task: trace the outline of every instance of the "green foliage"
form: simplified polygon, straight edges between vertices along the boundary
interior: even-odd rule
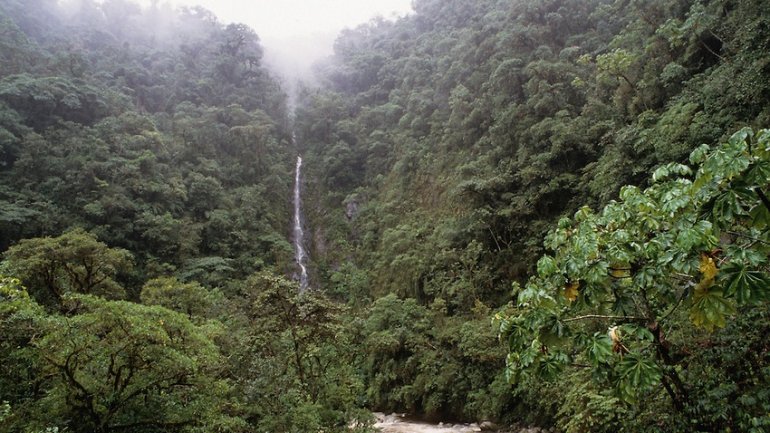
[[[236,369],[239,357],[248,347],[240,328],[244,316],[232,300],[240,279],[265,268],[283,271],[291,268],[291,248],[285,237],[294,153],[290,141],[286,95],[261,62],[262,52],[256,32],[241,24],[223,25],[206,9],[141,8],[129,1],[79,2],[74,6],[47,0],[25,1],[9,0],[0,5],[0,248],[4,252],[2,270],[27,284],[31,298],[17,280],[2,279],[0,304],[0,402],[8,401],[12,412],[2,411],[1,431],[252,431],[278,413],[268,411],[258,417],[257,402],[240,388],[254,372]],[[335,421],[352,418],[356,409],[346,403],[336,403]],[[145,303],[115,302],[124,298]]]
[[[185,315],[159,307],[144,306],[124,301],[110,301],[87,295],[65,295],[62,301],[68,308],[68,317],[47,313],[29,297],[19,280],[3,277],[0,286],[0,326],[4,336],[0,351],[0,367],[1,398],[13,401],[13,412],[5,414],[4,425],[13,431],[30,428],[35,431],[56,428],[87,432],[106,432],[142,429],[154,431],[188,431],[192,428],[237,423],[221,410],[231,385],[222,378],[222,359],[213,340],[224,331],[220,323],[207,321],[195,326]]]
[[[546,236],[546,247],[553,253],[538,260],[538,273],[518,293],[518,307],[512,315],[500,318],[500,332],[509,341],[508,369],[512,377],[534,374],[552,380],[568,365],[589,359],[594,376],[614,390],[618,398],[628,403],[638,403],[643,397],[656,393],[661,382],[679,411],[689,410],[694,403],[681,375],[687,375],[688,341],[673,331],[679,329],[700,338],[710,338],[697,330],[688,331],[678,310],[683,307],[692,324],[709,332],[725,327],[739,309],[753,306],[763,311],[768,294],[767,231],[757,227],[751,215],[759,208],[770,205],[763,196],[770,179],[763,168],[770,163],[770,131],[743,129],[715,149],[699,148],[690,155],[695,169],[679,164],[664,165],[653,172],[653,185],[643,191],[635,187],[622,188],[619,201],[608,204],[599,214],[585,207]],[[731,200],[732,213],[714,210],[725,199]],[[602,325],[607,326],[609,338],[600,335]],[[696,414],[689,414],[698,422],[706,422]]]
[[[243,346],[236,348],[242,363],[238,368],[244,368],[249,375],[243,386],[244,397],[254,405],[248,410],[257,420],[257,428],[272,431],[299,432],[322,429],[326,431],[347,431],[348,422],[352,419],[366,420],[366,416],[358,407],[361,384],[353,368],[353,351],[351,336],[353,325],[344,321],[344,308],[326,298],[322,293],[308,291],[300,294],[297,284],[278,276],[262,272],[250,277],[241,289],[244,294],[244,313],[248,322],[248,329]]]
[[[75,431],[118,431],[142,426],[174,430],[186,426],[205,424],[218,415],[217,401],[227,390],[227,383],[217,379],[221,358],[211,338],[216,326],[197,327],[182,315],[159,307],[147,307],[123,301],[115,302],[76,296],[66,300],[77,304],[79,312],[76,316],[57,320],[54,328],[34,344],[45,361],[44,372],[53,376],[47,396],[38,402],[37,410],[61,421]]]
[[[583,374],[576,373],[562,379],[570,385],[565,393],[565,400],[560,406],[557,416],[559,428],[566,433],[575,433],[587,431],[596,432],[619,432],[632,431],[625,428],[626,418],[633,416],[624,406],[621,400],[601,389],[596,388],[590,378]]]
[[[421,306],[413,299],[401,300],[392,294],[378,299],[364,313],[362,351],[367,404],[382,411],[406,411],[426,414],[430,416],[457,416],[502,419],[507,417],[505,411],[512,402],[512,397],[502,377],[502,352],[495,340],[494,332],[487,319],[488,309],[481,303],[477,304],[475,316],[460,318],[447,316],[446,302],[437,300],[428,308]]]
[[[560,379],[566,364],[582,364],[604,372],[605,389],[596,386],[596,405],[617,401],[642,403],[641,395],[657,392],[677,369],[643,361],[658,357],[656,345],[683,337],[676,332],[697,321],[696,334],[728,325],[742,305],[762,305],[765,282],[762,253],[734,261],[719,262],[763,234],[770,214],[749,189],[740,187],[693,199],[695,178],[712,185],[683,164],[698,145],[726,141],[732,130],[768,124],[767,33],[768,10],[761,1],[654,1],[636,2],[551,0],[542,2],[489,0],[469,1],[415,1],[415,14],[395,22],[375,21],[343,34],[335,44],[336,56],[322,67],[321,90],[308,89],[300,96],[296,119],[297,137],[313,183],[308,185],[309,223],[314,228],[313,255],[321,287],[331,287],[370,318],[367,302],[394,295],[429,311],[432,304],[444,304],[445,314],[426,315],[433,327],[404,326],[413,338],[441,348],[433,328],[455,321],[475,322],[472,312],[476,301],[497,307],[507,302],[512,284],[538,269],[554,291],[524,288],[531,310],[544,309],[536,325],[506,322],[513,334],[548,334],[540,341],[526,340],[514,351],[530,369]],[[420,357],[402,352],[382,352],[376,365],[388,373],[368,382],[370,399],[420,412],[442,406],[441,381],[434,376],[415,385]],[[567,306],[604,316],[643,317],[621,325],[622,344],[637,355],[621,366],[603,322],[562,323],[549,313]],[[518,411],[552,421],[559,410],[520,389],[536,379],[513,367],[509,376],[520,378]],[[544,247],[562,252],[541,261],[546,231],[584,205],[600,210],[622,191],[622,199],[598,216],[587,209],[578,218],[587,221],[578,234],[569,218]],[[714,162],[743,174],[745,157],[731,154]],[[645,314],[637,287],[658,290]],[[575,350],[569,343],[576,328],[588,335]],[[726,221],[738,221],[739,237],[724,234]],[[653,410],[669,413],[670,408],[645,406],[633,414],[641,417]],[[657,328],[648,329],[647,318],[661,318],[673,311]],[[702,252],[714,260],[713,283],[699,269],[713,273]],[[550,401],[561,401],[565,394],[554,390]],[[607,425],[620,426],[626,421],[616,419]],[[616,386],[632,391],[622,396]],[[589,428],[578,422],[572,429]]]
[[[188,283],[183,283],[172,277],[160,277],[148,281],[144,284],[141,294],[141,302],[146,305],[158,305],[187,315],[190,320],[205,318],[213,319],[217,317],[216,312],[224,301],[224,296],[219,290],[207,290],[196,282]]]
[[[0,401],[12,403],[13,412],[8,405],[0,421],[0,428],[5,429],[8,424],[13,422],[15,417],[19,412],[19,407],[25,401],[40,397],[40,392],[35,389],[41,375],[42,360],[38,353],[29,346],[39,332],[41,324],[45,322],[45,311],[31,299],[20,280],[0,275],[0,332],[3,336],[0,342]]]
[[[766,430],[770,419],[767,415],[767,385],[762,376],[767,369],[767,355],[764,349],[765,343],[762,336],[768,326],[768,310],[751,307],[742,309],[735,319],[728,324],[723,332],[716,333],[707,341],[708,345],[693,354],[692,362],[703,366],[705,371],[690,369],[686,371],[690,383],[696,384],[697,393],[692,405],[692,410],[701,418],[707,420],[706,425],[711,425],[714,430],[723,431],[730,429],[737,431],[758,432]]]
[[[41,238],[25,239],[5,252],[3,264],[8,273],[21,277],[33,289],[33,293],[39,303],[61,307],[64,296],[69,293],[93,294],[114,299],[124,297],[123,290],[114,279],[118,273],[130,271],[132,264],[132,255],[123,249],[110,248],[82,229],[75,229],[55,238]]]
[[[0,407],[0,423],[2,423],[8,416],[11,412],[11,410],[10,406],[7,402],[3,402],[3,403]]]
[[[0,7],[0,248],[7,251],[2,269],[26,282],[32,297],[13,279],[0,283],[0,400],[13,410],[0,409],[0,428],[15,431],[114,430],[134,423],[132,431],[344,431],[351,419],[367,420],[364,407],[470,419],[524,420],[568,431],[761,431],[768,422],[766,370],[767,237],[768,133],[744,131],[728,140],[730,130],[770,123],[768,67],[768,9],[762,0],[731,1],[485,0],[416,0],[413,14],[396,21],[376,20],[339,36],[333,59],[319,67],[318,88],[302,89],[292,117],[281,85],[264,67],[257,33],[241,24],[223,25],[206,9],[141,8],[125,0],[83,1],[68,15],[55,0],[5,0]],[[315,292],[298,295],[296,286],[279,276],[295,269],[287,231],[293,162],[298,150],[306,159],[304,195],[315,287],[348,304],[346,309]],[[496,317],[510,361],[489,324],[490,312],[509,301],[511,284],[536,271],[539,276],[513,290],[518,301]],[[127,386],[147,400],[145,405],[118,389],[128,366],[149,356],[163,358],[137,368]],[[185,374],[185,385],[170,386],[163,372]],[[712,150],[700,143],[727,143]],[[113,301],[125,297],[144,305]]]
[[[290,192],[293,152],[288,143],[286,96],[261,63],[261,49],[254,31],[242,25],[223,25],[204,9],[176,10],[159,8],[141,9],[131,2],[85,2],[70,10],[68,5],[12,2],[2,9],[3,45],[19,44],[0,53],[14,72],[3,75],[0,85],[0,246],[3,250],[25,237],[56,236],[73,226],[83,227],[106,243],[132,251],[138,265],[133,275],[124,276],[134,299],[140,285],[136,280],[178,270],[183,278],[202,276],[194,260],[221,256],[233,270],[213,275],[204,284],[219,285],[234,277],[244,277],[264,266],[287,267],[291,256],[280,242],[291,211],[285,198]],[[30,65],[20,71],[11,65],[15,63]]]
[[[61,120],[73,121],[86,125],[90,125],[123,107],[115,103],[122,96],[111,93],[107,90],[90,87],[81,82],[74,82],[64,77],[34,77],[28,74],[5,77],[0,83],[0,100],[4,101],[11,108],[22,114],[28,124],[38,130],[43,130]],[[113,105],[108,105],[107,100]]]

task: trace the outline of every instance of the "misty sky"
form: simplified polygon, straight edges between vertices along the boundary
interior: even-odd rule
[[[333,42],[336,36],[342,29],[355,27],[378,15],[388,19],[407,14],[412,10],[411,5],[412,0],[160,0],[176,5],[200,5],[214,12],[223,23],[242,22],[254,28],[266,49],[266,60],[273,64],[288,76],[305,76],[312,62],[331,54]],[[145,5],[149,5],[152,0],[138,0]]]
[[[403,15],[411,10],[411,0],[166,0],[173,4],[182,5],[200,5],[212,11],[224,22],[238,21],[248,24],[254,28],[260,36],[270,40],[320,33],[337,32],[346,27],[352,27],[365,22],[378,14],[387,18],[394,14]],[[144,0],[145,5],[150,0]]]

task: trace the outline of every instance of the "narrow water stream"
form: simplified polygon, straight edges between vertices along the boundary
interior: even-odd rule
[[[300,155],[297,158],[295,174],[295,182],[293,198],[294,210],[293,228],[295,253],[295,260],[300,269],[299,281],[300,285],[300,293],[304,292],[308,287],[307,259],[308,257],[304,245],[304,233],[302,225],[301,200],[301,179],[302,159]]]

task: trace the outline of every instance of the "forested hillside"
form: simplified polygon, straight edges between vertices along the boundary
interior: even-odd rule
[[[202,8],[140,7],[128,1],[0,0],[0,432],[265,432],[371,431],[371,411],[395,411],[449,422],[490,420],[502,425],[536,425],[560,432],[762,432],[770,427],[770,309],[770,131],[770,36],[770,10],[763,0],[414,0],[414,13],[395,21],[378,19],[339,35],[334,56],[318,65],[316,84],[302,87],[294,110],[278,78],[263,64],[258,29],[222,22]],[[293,169],[298,153],[306,160],[302,193],[310,261],[310,290],[300,293],[291,242]]]
[[[766,125],[770,120],[769,98],[767,10],[761,1],[656,1],[634,2],[588,1],[458,1],[416,1],[416,15],[396,23],[374,22],[343,34],[336,44],[336,57],[325,69],[328,90],[309,91],[298,118],[300,141],[314,157],[321,182],[318,201],[335,212],[334,222],[347,204],[359,209],[351,231],[344,225],[327,237],[330,242],[348,241],[371,274],[374,294],[391,292],[428,301],[438,296],[465,308],[469,304],[449,293],[452,286],[468,283],[486,300],[503,290],[506,297],[510,282],[527,275],[541,250],[544,232],[561,216],[585,204],[596,206],[616,197],[621,185],[643,183],[657,164],[685,160],[690,151],[702,143],[716,143],[744,125]],[[317,230],[335,230],[333,222],[322,221]],[[332,263],[346,253],[328,257]],[[456,268],[462,262],[470,269]]]
[[[342,425],[355,416],[356,380],[351,371],[341,307],[328,302],[318,293],[298,298],[294,284],[280,276],[295,272],[289,239],[294,159],[286,98],[279,81],[262,63],[262,49],[255,31],[243,25],[224,25],[205,9],[142,8],[126,0],[67,2],[0,0],[0,248],[3,252],[0,296],[0,432],[316,431]]]
[[[382,408],[477,418],[528,419],[570,431],[746,431],[768,422],[761,383],[766,385],[767,347],[758,342],[767,326],[763,293],[767,291],[766,259],[747,263],[728,259],[728,246],[748,245],[766,256],[766,226],[757,222],[746,244],[733,237],[751,225],[742,216],[763,211],[760,197],[749,188],[736,193],[744,202],[710,195],[711,202],[687,201],[693,191],[654,192],[657,207],[678,196],[690,219],[712,209],[717,220],[692,226],[703,236],[653,245],[668,253],[603,253],[612,245],[608,239],[571,238],[576,231],[556,232],[544,248],[545,233],[584,205],[603,216],[601,208],[618,198],[622,185],[649,186],[653,169],[670,162],[685,163],[699,145],[724,143],[739,128],[770,125],[770,11],[764,1],[564,1],[414,1],[415,14],[396,22],[375,21],[340,35],[333,58],[320,68],[325,86],[305,91],[297,116],[297,133],[316,182],[309,194],[316,281],[352,305],[361,306],[370,326],[364,375],[369,404]],[[733,300],[738,283],[719,272],[719,282],[733,288],[717,299],[695,297],[700,254],[708,254],[720,268],[749,272],[756,298]],[[638,354],[585,360],[579,356],[590,336],[609,348],[608,328],[623,325],[622,331],[660,342],[637,347]],[[492,313],[513,299],[496,320],[509,347],[507,378],[515,382],[513,394],[498,373],[504,367],[487,327]],[[524,281],[551,261],[537,261],[545,251],[562,261],[545,267],[551,285]],[[675,237],[682,215],[675,214],[655,228]],[[649,260],[663,276],[639,280]],[[766,190],[769,178],[763,171],[752,188]],[[645,213],[639,208],[625,207],[618,217]],[[630,227],[613,242],[632,243]],[[602,223],[608,231],[625,225],[620,219]],[[735,346],[726,342],[738,333],[746,338]],[[616,285],[632,280],[637,292]],[[670,288],[654,293],[650,281]],[[592,280],[584,267],[595,262]],[[673,284],[671,273],[685,280]],[[627,323],[647,325],[629,330]]]
[[[292,251],[284,236],[288,216],[293,152],[287,145],[286,98],[277,82],[260,63],[262,51],[255,31],[240,25],[223,26],[206,10],[194,9],[178,12],[156,8],[142,12],[136,4],[120,1],[104,3],[82,2],[77,10],[58,10],[55,1],[13,2],[3,2],[3,41],[0,92],[2,116],[2,168],[0,236],[3,250],[21,238],[57,234],[74,225],[85,228],[109,245],[131,250],[138,266],[130,277],[137,281],[174,269],[192,277],[211,275],[212,281],[256,270],[267,264],[288,267]]]

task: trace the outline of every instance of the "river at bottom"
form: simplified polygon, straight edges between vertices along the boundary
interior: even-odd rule
[[[375,413],[376,421],[374,425],[381,433],[465,433],[480,432],[481,430],[478,424],[431,424],[409,420],[395,414],[387,415],[380,413]]]

